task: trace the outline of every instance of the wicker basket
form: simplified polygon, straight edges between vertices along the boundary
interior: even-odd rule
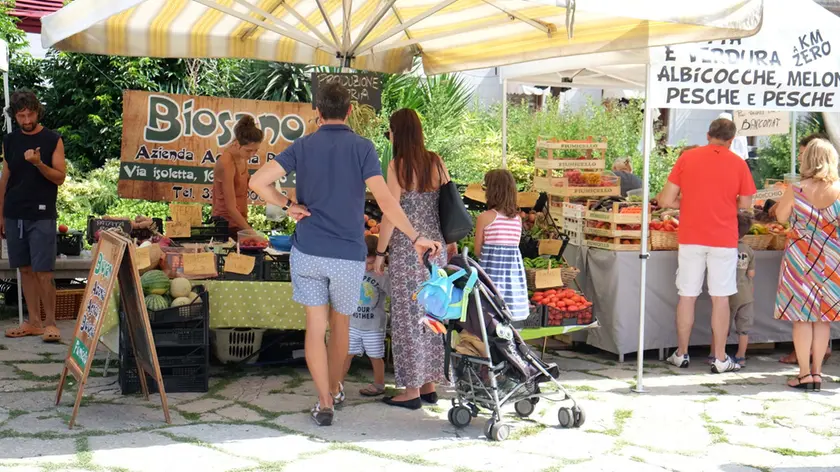
[[[568,286],[573,283],[580,271],[576,268],[571,266],[561,267],[561,278],[564,286]],[[529,291],[534,291],[546,289],[546,286],[542,289],[537,289],[535,283],[537,269],[525,269],[527,287]]]
[[[770,234],[763,235],[745,235],[743,238],[744,243],[754,250],[767,250],[767,249],[774,237],[774,235]]]
[[[786,246],[787,236],[786,234],[773,234],[770,244],[768,246],[768,250],[785,250]]]
[[[575,267],[571,266],[561,268],[561,278],[565,286],[569,286],[574,283],[577,276],[581,271]]]
[[[655,251],[669,251],[678,250],[678,232],[661,231],[650,231],[650,239],[651,249]]]
[[[85,287],[80,288],[75,288],[57,289],[56,294],[55,320],[76,320],[85,292]],[[46,314],[41,306],[41,316],[42,320],[46,320]]]

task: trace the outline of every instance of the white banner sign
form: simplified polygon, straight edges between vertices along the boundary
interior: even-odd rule
[[[772,25],[765,24],[757,36],[740,40],[729,40],[656,48],[651,53],[650,83],[651,89],[650,106],[665,108],[682,108],[803,111],[840,111],[840,53],[834,49],[840,47],[837,29],[804,26],[794,31],[767,31]],[[759,35],[773,36],[777,36],[768,41],[759,41]]]
[[[787,134],[790,132],[790,113],[782,111],[746,110],[736,110],[734,114],[734,121],[736,125],[738,136],[765,136]]]

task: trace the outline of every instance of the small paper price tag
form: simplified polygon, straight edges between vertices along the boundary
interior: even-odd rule
[[[562,287],[564,285],[562,280],[560,267],[555,269],[549,269],[537,270],[535,274],[535,287],[538,289]]]
[[[150,249],[148,246],[146,247],[137,248],[135,252],[136,258],[136,263],[138,270],[141,270],[147,268],[151,265],[150,253]]]
[[[174,238],[186,238],[190,237],[190,226],[188,222],[180,221],[167,221],[165,228],[165,233],[167,237]]]
[[[183,254],[183,267],[185,275],[203,275],[216,274],[216,262],[214,253],[204,252],[192,254],[188,253]]]
[[[200,205],[191,205],[187,204],[171,203],[170,206],[170,213],[172,220],[177,222],[182,221],[188,223],[191,227],[202,226],[202,209]]]
[[[562,240],[542,239],[539,242],[539,255],[550,255],[554,256],[558,255],[562,246]]]
[[[225,257],[224,271],[227,272],[245,275],[249,275],[253,271],[255,264],[255,257],[235,253],[231,253]]]

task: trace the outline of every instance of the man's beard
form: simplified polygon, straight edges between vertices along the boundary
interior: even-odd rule
[[[29,124],[21,125],[21,128],[23,131],[30,132],[35,130],[38,124],[36,123],[32,124]]]

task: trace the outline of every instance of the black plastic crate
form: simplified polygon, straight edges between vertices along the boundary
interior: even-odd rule
[[[262,279],[264,258],[264,252],[261,251],[257,253],[243,253],[243,255],[247,255],[255,258],[254,268],[250,274],[241,274],[224,272],[225,258],[226,260],[227,255],[217,255],[217,270],[219,274],[219,279],[229,281],[258,281]]]
[[[529,306],[529,316],[523,321],[522,328],[539,328],[544,327],[545,323],[545,306],[543,305],[530,303]]]
[[[57,255],[76,256],[80,256],[83,246],[83,233],[79,232],[73,232],[71,233],[61,233],[57,234]]]
[[[203,225],[191,228],[190,233],[190,237],[186,238],[172,238],[173,241],[180,243],[203,243],[212,241],[227,241],[230,235],[228,222],[222,219],[210,221]]]
[[[149,310],[148,312],[150,323],[153,327],[162,324],[176,323],[209,320],[209,293],[200,284],[192,288],[199,295],[195,301],[188,305],[177,307],[172,307],[161,310],[153,311]]]
[[[209,391],[209,367],[206,363],[201,365],[170,367],[161,366],[161,374],[163,378],[164,388],[167,393],[204,392]],[[141,392],[137,367],[120,369],[119,382],[123,394],[132,394]],[[147,374],[146,382],[150,393],[156,393],[158,389],[156,382]]]
[[[160,327],[156,327],[152,330],[155,346],[159,348],[164,347],[168,347],[209,346],[209,337],[208,326],[205,321],[199,321],[190,323],[183,323],[184,326]]]
[[[164,347],[156,349],[159,365],[162,367],[171,367],[201,365],[209,362],[209,350],[205,347]],[[121,346],[126,346],[126,349],[120,349],[120,360],[122,368],[136,368],[135,359],[132,349],[128,349],[130,343],[125,337],[121,337]],[[127,336],[123,331],[121,335]]]
[[[286,254],[277,255],[265,254],[263,263],[262,276],[262,280],[266,281],[281,282],[291,282],[291,277],[290,256]]]

